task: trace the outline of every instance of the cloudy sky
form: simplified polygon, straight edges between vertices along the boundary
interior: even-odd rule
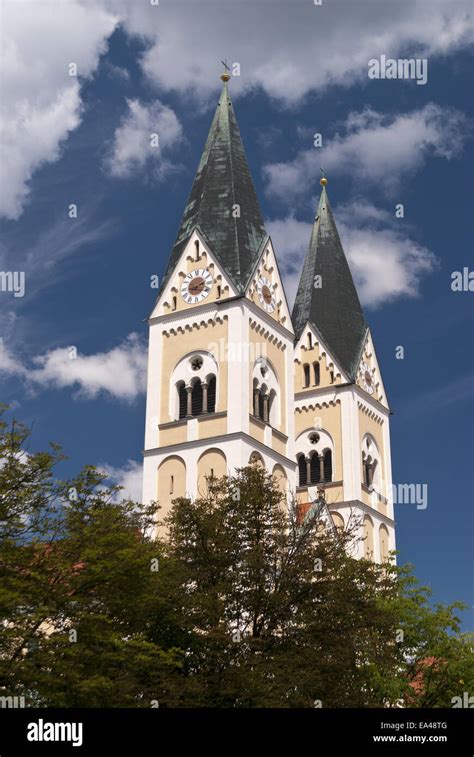
[[[64,475],[87,463],[97,464],[138,497],[144,421],[145,322],[155,299],[149,277],[163,273],[219,95],[222,57],[241,73],[232,79],[230,89],[267,226],[276,247],[290,300],[294,295],[317,200],[321,165],[329,177],[329,196],[376,343],[392,408],[392,451],[395,483],[428,484],[428,508],[400,505],[397,512],[399,560],[412,562],[438,600],[462,599],[472,603],[473,485],[473,362],[472,291],[451,291],[451,273],[473,268],[472,175],[473,162],[472,67],[472,25],[470,0],[323,0],[320,6],[312,0],[159,0],[157,6],[146,0],[2,0],[0,213],[2,220],[0,271],[25,271],[25,296],[0,290],[0,395],[17,417],[34,426],[34,445],[39,448],[51,440],[61,442],[70,456]],[[382,57],[427,59],[427,81],[368,78],[368,61]],[[404,346],[405,359],[396,360],[396,347]],[[159,134],[159,146],[150,146],[151,133]],[[397,217],[396,206],[404,205],[404,217]]]

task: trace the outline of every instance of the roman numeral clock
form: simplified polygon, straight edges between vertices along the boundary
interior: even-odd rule
[[[201,302],[207,297],[211,290],[213,282],[213,278],[208,269],[200,268],[188,273],[181,284],[181,298],[188,304],[197,304]]]

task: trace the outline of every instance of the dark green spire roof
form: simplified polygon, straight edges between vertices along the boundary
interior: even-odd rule
[[[304,263],[291,319],[298,339],[309,321],[316,327],[328,348],[352,381],[355,377],[367,330],[367,326],[345,254],[339,236],[329,203],[325,186],[323,186],[316,217],[314,222],[308,251]],[[316,275],[321,276],[321,288],[315,288],[314,284]]]
[[[240,293],[244,293],[250,276],[255,266],[261,247],[268,236],[265,230],[254,186],[252,181],[235,115],[228,91],[227,84],[225,80],[220,98],[184,213],[176,240],[173,247],[164,278],[163,285],[169,277],[193,231],[197,229],[202,235],[212,251]],[[240,217],[233,217],[233,205],[240,205]]]

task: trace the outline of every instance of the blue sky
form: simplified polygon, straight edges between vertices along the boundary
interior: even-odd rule
[[[347,3],[325,0],[320,8],[307,0],[287,2],[164,2],[154,7],[146,2],[68,0],[54,4],[54,13],[41,3],[4,3],[3,115],[0,271],[25,271],[25,297],[0,291],[0,381],[2,401],[12,404],[15,415],[33,426],[35,449],[52,440],[62,443],[71,459],[62,467],[65,476],[87,463],[100,465],[138,497],[144,429],[145,322],[155,299],[149,277],[163,273],[218,98],[222,57],[241,66],[229,87],[260,201],[292,301],[319,192],[320,165],[327,171],[329,197],[373,334],[392,411],[392,453],[394,482],[428,484],[428,508],[400,504],[396,509],[399,560],[413,562],[420,579],[431,586],[437,601],[460,599],[472,604],[473,520],[473,359],[472,292],[451,290],[451,273],[472,268],[473,200],[472,27],[469,2],[432,0]],[[368,79],[368,60],[381,57],[419,57],[428,60],[428,81]],[[161,146],[151,149],[148,135],[158,132]],[[323,148],[313,147],[314,133],[322,134]],[[404,203],[404,218],[395,218],[395,205]],[[69,347],[77,348],[78,360],[68,360]],[[68,217],[69,205],[77,204],[77,218]],[[404,346],[404,360],[396,360],[395,349]],[[78,76],[69,76],[69,63],[77,64]]]

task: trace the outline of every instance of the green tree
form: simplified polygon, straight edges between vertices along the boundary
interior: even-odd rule
[[[60,706],[150,706],[150,701],[158,699],[156,688],[164,671],[179,664],[179,653],[170,644],[166,652],[147,639],[147,626],[157,584],[156,561],[160,555],[160,544],[147,536],[156,514],[156,507],[144,508],[128,500],[117,504],[118,489],[104,487],[104,477],[90,466],[71,481],[60,481],[54,475],[55,466],[64,459],[60,449],[54,444],[48,452],[32,453],[26,449],[30,433],[23,425],[0,422],[0,610],[3,621],[0,626],[0,689],[3,695],[25,696],[27,705]]]
[[[61,481],[55,473],[64,456],[55,444],[45,453],[28,450],[30,431],[20,424],[7,425],[0,417],[0,652],[0,695],[24,696],[28,705],[101,707],[138,706],[247,707],[374,707],[399,704],[433,707],[452,705],[452,699],[474,691],[473,639],[460,633],[459,605],[430,607],[428,591],[417,583],[409,568],[352,559],[350,550],[354,529],[335,535],[317,506],[303,518],[295,502],[289,508],[271,477],[257,466],[248,466],[231,477],[209,479],[206,493],[195,502],[177,498],[161,529],[166,538],[152,538],[158,507],[119,500],[119,489],[106,487],[103,475],[89,466],[71,480]]]
[[[408,567],[398,568],[392,564],[380,565],[350,557],[350,544],[354,537],[354,524],[335,538],[317,508],[303,520],[296,502],[288,509],[271,477],[256,466],[248,466],[229,478],[208,480],[207,494],[195,502],[176,500],[165,524],[169,537],[164,547],[164,568],[159,578],[161,603],[151,638],[164,647],[179,636],[179,645],[186,650],[185,664],[164,699],[171,705],[233,707],[377,707],[404,702],[413,706],[451,706],[451,696],[474,689],[471,640],[459,634],[458,604],[430,609],[427,590],[419,586]]]

